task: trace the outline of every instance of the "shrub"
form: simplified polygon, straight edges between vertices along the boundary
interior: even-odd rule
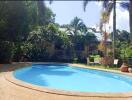
[[[12,59],[14,52],[13,51],[13,47],[14,47],[13,43],[6,41],[0,41],[0,63],[10,63]]]

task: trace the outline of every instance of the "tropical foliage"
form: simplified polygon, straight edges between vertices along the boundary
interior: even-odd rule
[[[42,61],[40,62],[48,61],[71,62],[81,62],[85,63],[87,57],[96,57],[92,55],[100,55],[100,56],[107,54],[103,52],[109,47],[110,49],[111,47],[111,42],[108,47],[106,45],[108,37],[113,38],[112,35],[116,36],[115,41],[115,57],[119,59],[127,59],[127,58],[132,56],[132,52],[131,50],[132,48],[130,44],[130,33],[124,30],[120,31],[121,30],[116,30],[116,31],[109,34],[105,31],[105,24],[107,24],[108,23],[111,10],[109,10],[113,8],[113,2],[108,2],[108,0],[105,0],[103,5],[106,9],[102,10],[102,14],[100,22],[100,32],[103,33],[104,38],[103,39],[102,44],[99,45],[100,40],[98,40],[95,34],[97,31],[95,28],[87,27],[83,21],[83,20],[77,17],[73,18],[69,24],[64,25],[60,25],[57,23],[55,23],[55,15],[50,8],[46,7],[45,3],[42,1],[0,1],[0,13],[1,11],[0,18],[0,63],[8,63],[14,61]],[[85,7],[88,1],[86,0],[86,4],[84,5]],[[104,45],[105,43],[105,48],[103,47]],[[100,47],[100,49],[97,48]]]

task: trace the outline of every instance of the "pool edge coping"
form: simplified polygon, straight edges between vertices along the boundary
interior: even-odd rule
[[[49,87],[40,86],[32,84],[16,79],[13,75],[13,71],[9,72],[4,73],[5,78],[7,81],[12,83],[18,86],[19,86],[30,89],[35,90],[41,92],[43,92],[53,94],[59,95],[72,96],[87,97],[97,97],[112,98],[132,98],[132,92],[116,93],[107,93],[109,92],[105,93],[91,92],[75,92],[63,90],[55,89],[47,88]],[[59,64],[67,64],[73,66],[73,67],[77,65],[78,64],[63,63],[56,63]],[[103,69],[102,71],[114,72],[111,70],[107,70]],[[100,70],[102,69],[98,69],[94,68],[92,69]],[[81,67],[79,64],[77,67]],[[121,73],[118,74],[125,74],[121,72]],[[113,73],[119,73],[117,72],[113,71],[115,72]],[[35,64],[37,63],[33,63],[31,64]],[[88,67],[86,66],[86,68],[90,68]],[[45,64],[44,62],[43,64]],[[126,73],[125,75],[127,75]]]
[[[76,67],[88,69],[98,70],[101,71],[114,73],[124,75],[131,77],[132,77],[132,73],[126,72],[122,72],[118,70],[106,69],[93,67],[85,65],[79,64],[68,64],[74,67]]]

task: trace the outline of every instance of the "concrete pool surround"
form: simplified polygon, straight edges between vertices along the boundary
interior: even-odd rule
[[[132,92],[123,92],[119,93],[121,92],[117,93],[106,93],[90,92],[76,92],[64,90],[55,89],[46,87],[47,86],[43,87],[45,86],[40,86],[28,83],[17,79],[13,76],[13,72],[11,71],[12,72],[7,72],[4,76],[7,81],[18,86],[29,89],[34,90],[39,92],[43,92],[46,93],[59,95],[70,96],[85,97],[96,97],[111,98],[132,98]],[[73,64],[67,64],[73,67],[80,67],[87,68],[85,65]],[[112,71],[106,70],[103,69],[104,72],[105,71],[112,72],[114,73],[123,74],[127,75],[132,76],[131,74],[124,73],[116,71]],[[48,64],[46,63],[31,63],[34,64]],[[95,68],[93,69],[99,70],[103,70],[101,69]]]

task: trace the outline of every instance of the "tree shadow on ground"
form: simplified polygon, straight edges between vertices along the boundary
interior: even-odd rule
[[[62,70],[68,66],[64,66],[66,65],[64,64],[65,65],[59,64],[56,65],[60,67],[53,66],[55,67],[51,67],[54,65],[51,64],[50,66],[48,63],[48,67],[44,66],[34,66],[36,67],[33,66],[31,70],[32,70],[34,74],[44,74],[42,73],[49,75],[63,75],[61,76],[66,75],[71,75],[75,73],[75,72],[67,70]],[[27,62],[22,62],[24,63],[19,63],[5,64],[0,64],[0,73],[5,72],[7,72],[14,71],[14,70],[22,68],[26,66],[32,66],[32,64]],[[34,69],[36,70],[33,70]]]
[[[8,72],[13,71],[17,69],[22,68],[26,66],[31,66],[31,63],[29,62],[30,63],[26,62],[20,62],[22,63],[15,62],[17,63],[5,64],[0,64],[0,73],[4,72]]]

